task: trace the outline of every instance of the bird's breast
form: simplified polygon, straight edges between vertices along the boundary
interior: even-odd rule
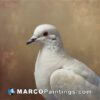
[[[36,85],[38,89],[50,89],[50,77],[53,72],[58,69],[62,66],[63,66],[63,62],[61,62],[65,60],[62,60],[62,58],[55,54],[51,53],[45,53],[47,52],[44,53],[40,54],[42,53],[39,54],[36,62],[35,71],[35,77]]]

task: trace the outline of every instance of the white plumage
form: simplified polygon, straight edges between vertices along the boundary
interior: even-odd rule
[[[27,44],[31,43],[32,42],[37,42],[41,44],[42,46],[39,52],[35,67],[35,78],[36,84],[38,89],[47,89],[53,91],[59,91],[59,90],[63,91],[67,91],[72,93],[71,95],[62,93],[62,94],[57,93],[53,94],[47,94],[49,93],[43,94],[43,95],[46,100],[99,100],[100,98],[100,79],[91,69],[81,62],[70,56],[66,53],[65,52],[61,38],[58,31],[57,30],[53,25],[44,24],[38,26],[33,33],[33,36],[28,40]],[[82,92],[85,91],[91,91],[91,93],[84,94]],[[80,94],[81,92],[82,94]]]

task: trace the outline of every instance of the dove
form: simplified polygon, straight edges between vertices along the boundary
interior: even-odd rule
[[[48,91],[47,93],[43,93],[42,96],[47,100],[99,100],[100,98],[100,77],[91,69],[85,64],[82,62],[74,58],[67,53],[64,48],[63,43],[61,38],[60,33],[57,28],[53,25],[47,24],[41,24],[43,25],[38,25],[35,29],[32,36],[27,42],[27,44],[31,44],[32,42],[37,43],[38,43],[41,45],[36,62],[35,67],[35,71],[34,73],[37,89],[43,89],[43,90],[47,89]]]

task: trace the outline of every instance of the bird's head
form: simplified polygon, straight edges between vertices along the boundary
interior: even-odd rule
[[[58,31],[55,26],[47,24],[44,24],[37,26],[33,33],[32,37],[27,41],[27,44],[29,44],[33,42],[36,42],[44,44],[52,44],[53,42],[53,44],[60,41],[60,36]]]

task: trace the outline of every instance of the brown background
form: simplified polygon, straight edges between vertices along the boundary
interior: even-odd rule
[[[20,95],[8,96],[6,92],[8,88],[12,87],[13,88],[35,88],[35,83],[33,75],[34,70],[34,66],[37,54],[39,49],[39,45],[34,45],[26,46],[26,42],[30,36],[31,36],[34,29],[38,24],[46,23],[53,24],[58,28],[61,33],[61,34],[64,44],[66,51],[76,58],[82,61],[92,68],[99,76],[100,74],[100,0],[48,0],[0,0],[0,100],[42,100],[42,97],[37,95],[21,96]]]

